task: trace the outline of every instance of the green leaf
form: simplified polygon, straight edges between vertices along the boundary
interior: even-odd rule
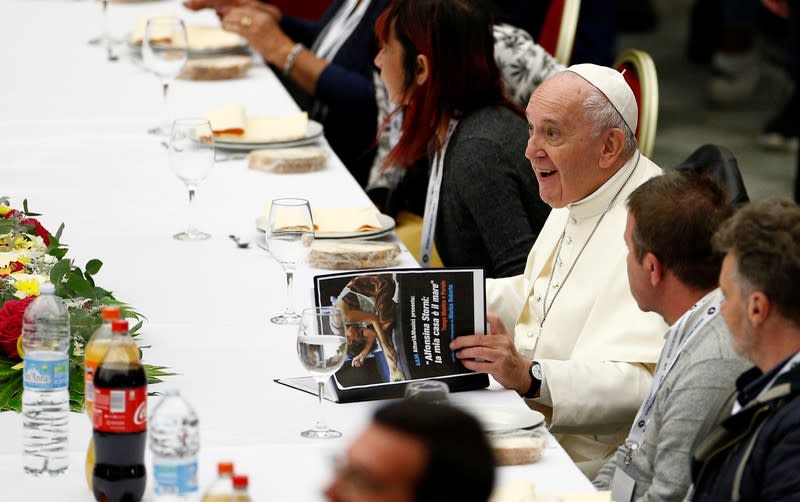
[[[57,242],[60,241],[61,236],[63,231],[65,227],[64,223],[62,222],[59,227],[55,235],[52,235],[51,242],[53,237],[54,238],[55,238]]]
[[[83,276],[78,273],[69,273],[67,277],[66,285],[76,293],[81,296],[88,298],[94,298],[94,288]]]
[[[23,199],[23,213],[28,216],[34,217],[42,215],[39,213],[35,213],[31,212],[28,208],[27,201],[27,199]]]
[[[14,229],[16,225],[14,221],[4,218],[0,219],[0,234],[6,234],[11,233]]]
[[[93,275],[97,274],[101,268],[104,263],[98,259],[93,259],[86,262],[85,270],[86,274]]]
[[[71,330],[72,334],[79,336],[86,342],[87,342],[96,329],[99,327],[102,322],[100,318],[96,315],[91,315],[87,309],[79,308],[69,308]]]
[[[18,370],[17,374],[5,379],[0,386],[0,411],[10,410],[19,412],[21,410],[22,378],[22,372]]]
[[[70,270],[71,264],[71,260],[67,259],[60,259],[54,266],[51,270],[50,275],[50,282],[58,287],[62,283],[64,275]]]

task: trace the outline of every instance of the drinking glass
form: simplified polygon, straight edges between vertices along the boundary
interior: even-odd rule
[[[303,365],[312,375],[318,386],[319,413],[315,428],[301,432],[301,436],[308,438],[332,438],[341,437],[341,432],[329,428],[325,423],[323,411],[323,398],[325,383],[333,374],[341,368],[345,360],[347,352],[347,339],[345,335],[344,320],[344,315],[341,309],[334,307],[315,307],[303,309],[297,337],[297,350],[299,358]]]
[[[306,260],[310,253],[314,238],[314,226],[310,206],[308,200],[293,198],[274,199],[271,204],[265,238],[269,251],[282,266],[286,274],[287,292],[287,305],[283,313],[270,319],[274,324],[296,324],[300,321],[300,317],[295,311],[293,299],[293,275],[298,263]]]
[[[174,238],[181,240],[201,240],[208,239],[211,235],[197,230],[194,225],[194,203],[195,193],[199,184],[207,177],[214,164],[215,153],[213,136],[210,124],[205,118],[179,118],[173,123],[168,150],[170,168],[186,185],[189,195],[189,222],[186,230],[174,235]]]
[[[148,130],[151,134],[168,135],[170,131],[171,117],[168,101],[168,92],[170,83],[180,74],[188,58],[188,45],[186,28],[182,19],[172,16],[159,16],[147,19],[142,48],[142,56],[144,67],[157,76],[161,82],[165,117],[165,122],[161,126]]]

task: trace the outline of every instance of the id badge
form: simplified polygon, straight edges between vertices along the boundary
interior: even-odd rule
[[[611,490],[612,494],[611,499],[615,502],[630,502],[632,499],[635,486],[635,480],[623,470],[617,467],[614,473],[611,484]]]

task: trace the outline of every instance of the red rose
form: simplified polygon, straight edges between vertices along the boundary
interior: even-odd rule
[[[41,225],[39,221],[34,218],[28,218],[21,220],[20,224],[27,225],[33,225],[35,234],[42,238],[46,246],[50,246],[50,235],[48,231]]]
[[[17,214],[18,211],[14,209],[11,209],[9,212],[2,216],[5,218],[9,218],[16,214]]]
[[[0,309],[0,351],[12,359],[21,359],[17,350],[17,341],[21,334],[22,328],[22,319],[24,312],[28,305],[36,297],[28,297],[21,300],[9,300]]]

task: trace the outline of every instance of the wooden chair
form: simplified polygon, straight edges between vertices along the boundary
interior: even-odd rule
[[[638,141],[640,151],[646,156],[651,156],[653,152],[657,126],[659,97],[658,80],[656,69],[652,57],[645,51],[632,49],[624,52],[615,62],[614,67],[623,72],[624,77],[634,93],[638,107],[638,124],[637,129],[634,133]]]
[[[580,10],[581,0],[551,0],[539,37],[538,43],[556,58],[558,62],[564,65],[568,65],[571,59]]]

